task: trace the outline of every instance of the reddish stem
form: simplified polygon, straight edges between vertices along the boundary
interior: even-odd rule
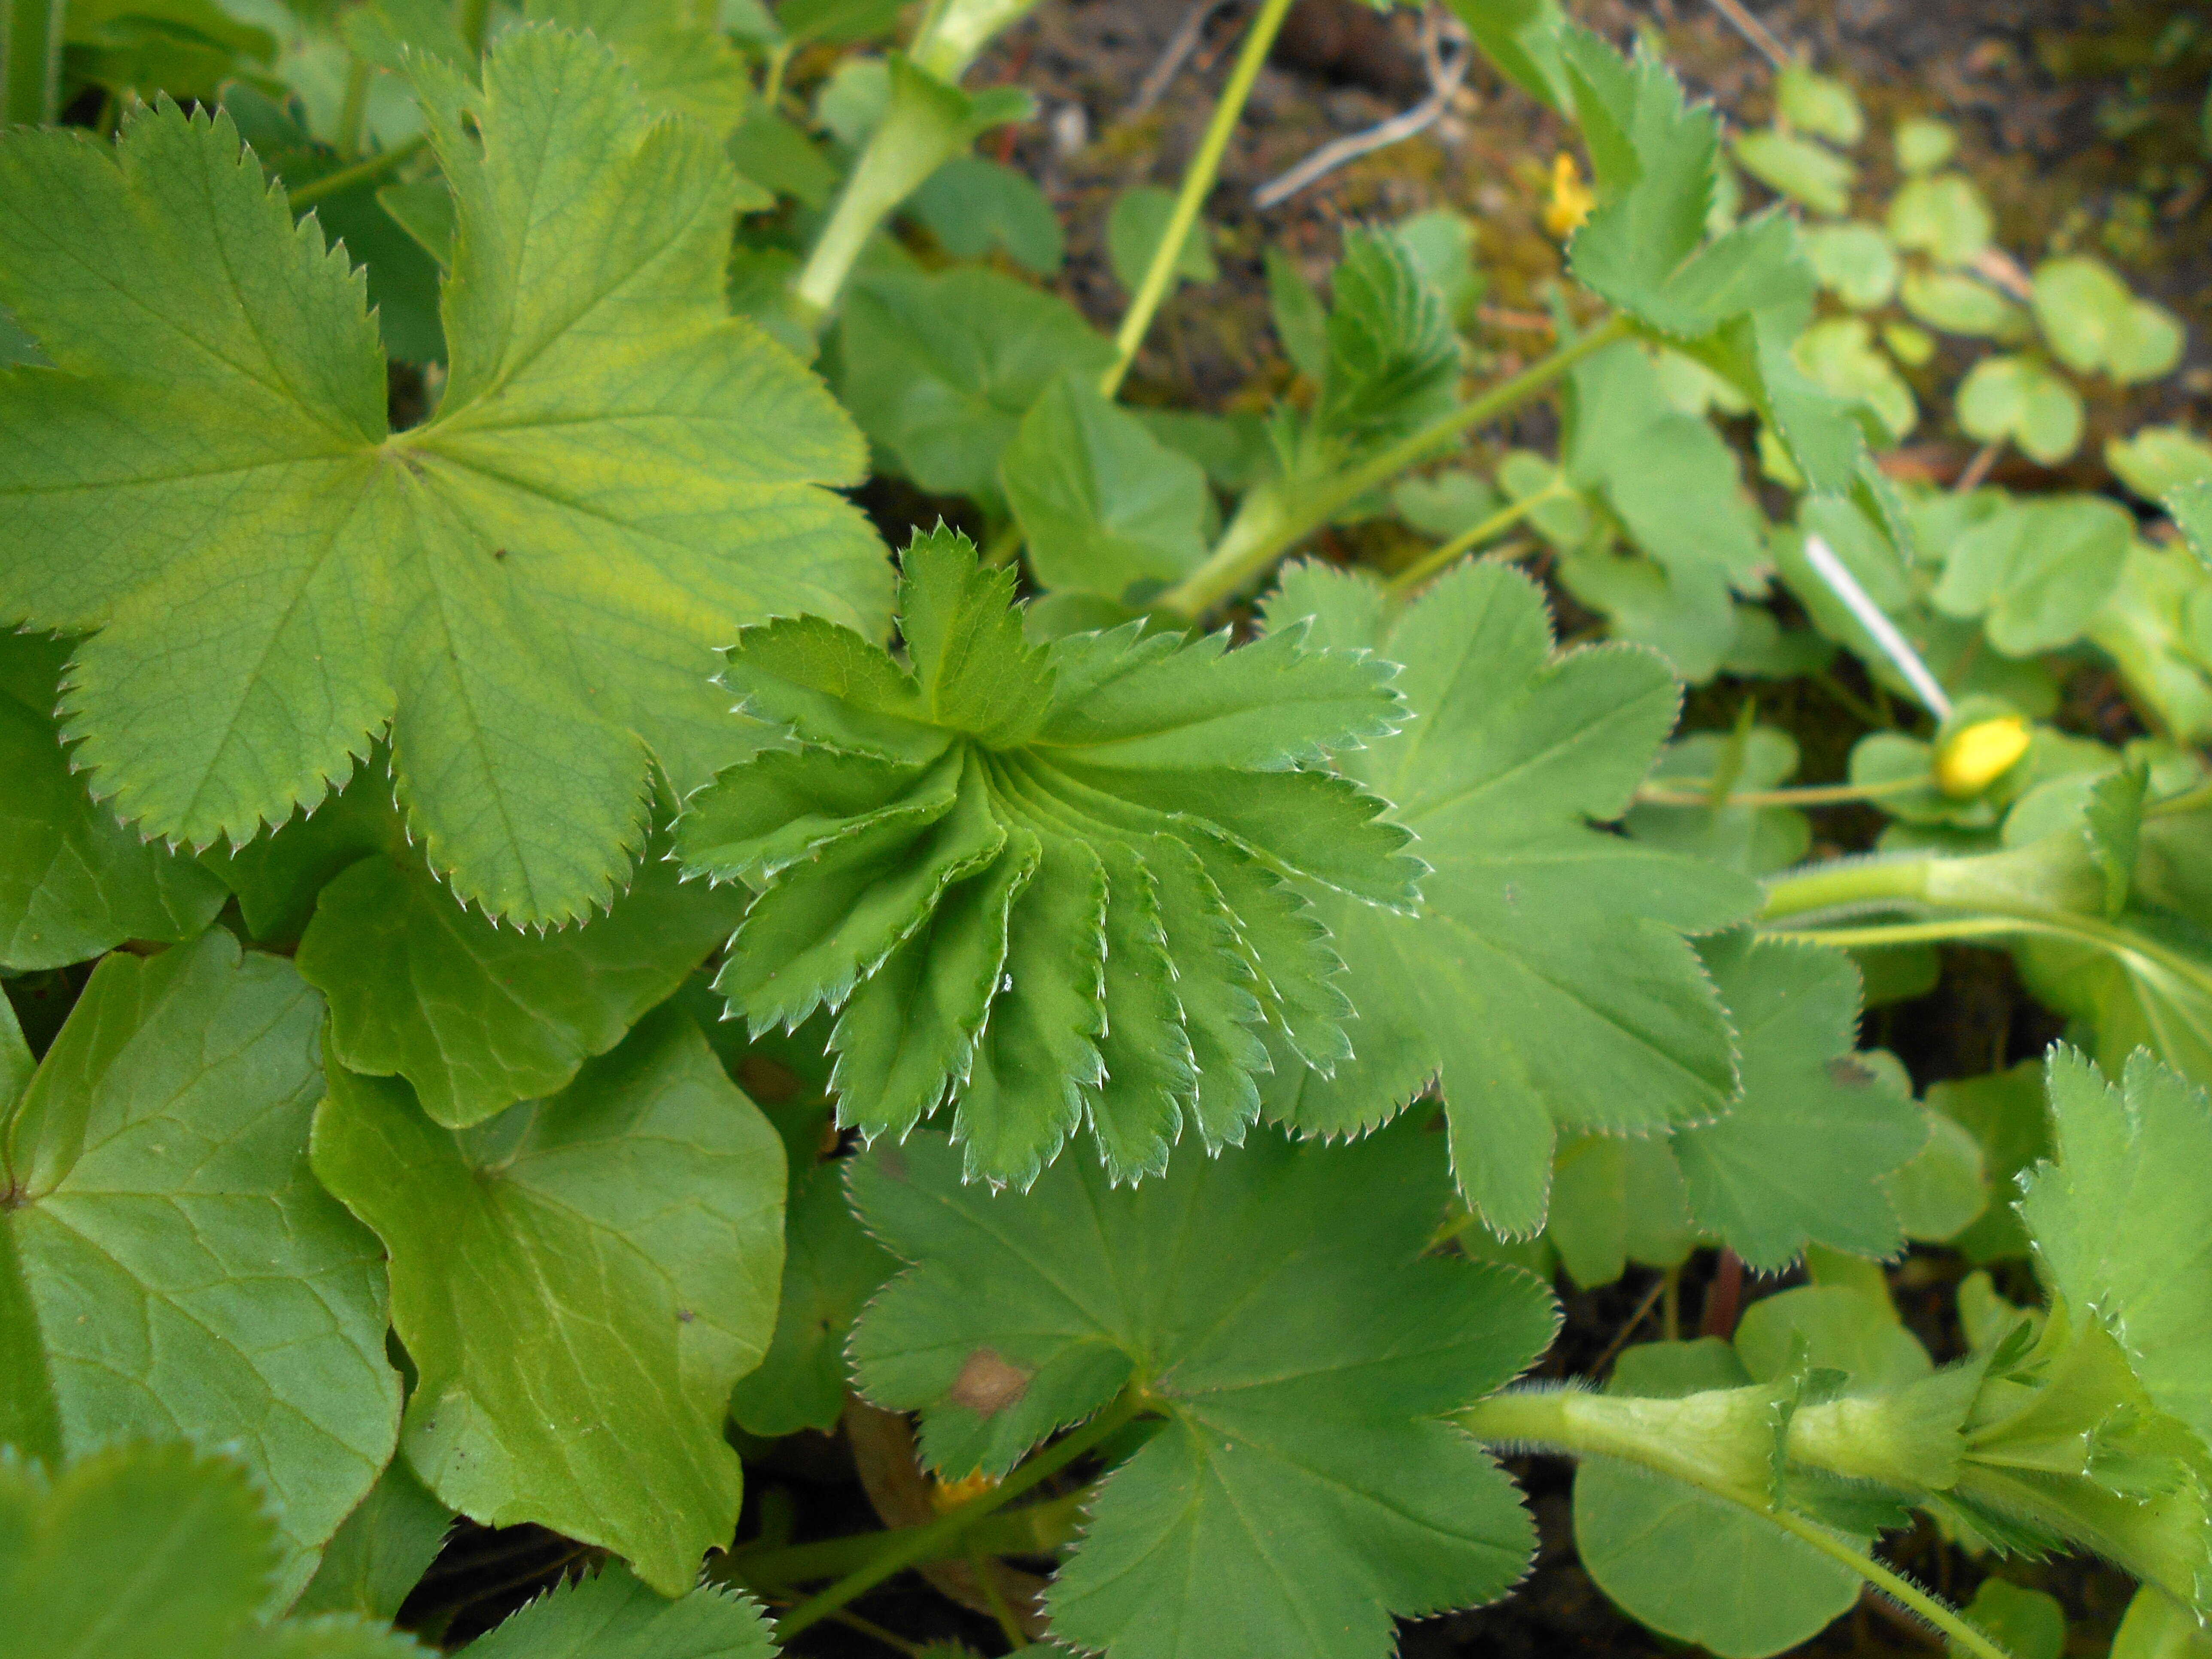
[[[1731,1340],[1741,1309],[1744,1263],[1731,1249],[1722,1249],[1715,1277],[1707,1288],[1701,1322],[1701,1335]]]

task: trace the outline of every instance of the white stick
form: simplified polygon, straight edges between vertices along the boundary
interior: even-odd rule
[[[1923,659],[1826,542],[1817,535],[1808,535],[1803,546],[1808,562],[1832,591],[1846,605],[1911,685],[1919,700],[1941,720],[1948,719],[1953,710],[1949,697]]]

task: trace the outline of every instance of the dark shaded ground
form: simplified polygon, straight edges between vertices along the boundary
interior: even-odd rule
[[[2095,402],[2083,459],[2063,482],[2098,489],[2100,437],[2152,418],[2204,418],[2212,381],[2212,215],[2195,122],[2212,58],[2212,13],[2182,5],[2100,5],[2045,0],[1792,0],[1753,7],[1784,44],[1859,87],[1877,136],[1905,112],[1937,113],[1961,127],[1963,161],[1998,206],[2001,242],[2023,261],[2070,246],[2099,251],[2191,325],[2190,358],[2176,379]],[[1344,0],[1304,0],[1275,64],[1263,75],[1208,210],[1221,230],[1221,281],[1171,300],[1129,389],[1134,399],[1220,410],[1262,406],[1289,379],[1267,321],[1259,255],[1268,241],[1291,251],[1317,280],[1334,257],[1340,222],[1452,205],[1475,220],[1490,287],[1477,339],[1485,368],[1508,374],[1547,346],[1541,311],[1559,277],[1558,248],[1538,220],[1562,124],[1478,63],[1449,112],[1421,137],[1358,161],[1268,213],[1253,210],[1249,193],[1323,143],[1417,103],[1427,88],[1413,13],[1380,18]],[[1070,231],[1065,293],[1109,328],[1123,304],[1103,258],[1103,224],[1115,194],[1133,183],[1176,185],[1250,9],[1235,0],[1212,14],[1188,61],[1151,111],[1132,114],[1132,98],[1190,12],[1184,0],[1048,0],[994,50],[972,78],[1017,82],[1037,94],[1041,117],[1006,152],[1046,185]],[[1542,1528],[1540,1561],[1516,1597],[1498,1607],[1404,1626],[1401,1650],[1419,1659],[1680,1653],[1613,1611],[1574,1560],[1565,1467],[1527,1460],[1514,1464]],[[2025,998],[2001,953],[1959,950],[1936,994],[1875,1014],[1867,1037],[1899,1051],[1921,1085],[2039,1053],[2057,1027]],[[1570,9],[1616,38],[1654,32],[1692,89],[1741,124],[1763,121],[1771,100],[1768,65],[1704,0],[1599,1]],[[543,1531],[464,1529],[409,1608],[459,1639],[485,1627],[575,1559],[572,1546]],[[749,1460],[745,1536],[784,1507],[799,1539],[833,1536],[875,1525],[842,1439],[801,1435]],[[1005,1649],[994,1623],[956,1607],[908,1575],[855,1605],[854,1613],[913,1643],[957,1637],[988,1654]],[[2003,1575],[2059,1594],[2074,1620],[2070,1652],[2102,1653],[2130,1589],[2122,1576],[2081,1563],[2009,1563]],[[1545,1371],[1581,1373],[1610,1352],[1652,1282],[1638,1271],[1616,1285],[1566,1297],[1567,1325]],[[1799,683],[1761,708],[1801,736],[1809,778],[1835,778],[1860,727]],[[1892,1274],[1901,1307],[1939,1357],[1956,1349],[1950,1294],[1957,1263],[1936,1253],[1909,1259]],[[1972,448],[1942,422],[1961,358],[1947,355],[1914,378],[1930,416],[1901,465],[1939,478],[1954,476]],[[1942,1643],[1870,1601],[1801,1651],[1830,1656],[1942,1652]],[[1943,1543],[1926,1522],[1888,1546],[1889,1559],[1960,1601],[1989,1568]],[[877,1656],[896,1650],[853,1628],[825,1624],[798,1644],[807,1654]],[[2125,710],[2087,684],[2069,702],[2068,723],[2122,736]],[[1862,204],[1878,204],[1895,180],[1881,137],[1863,146]],[[1876,821],[1848,808],[1815,821],[1821,841],[1863,846]],[[1692,702],[1692,725],[1725,726],[1744,690],[1722,683]],[[868,504],[884,520],[933,515],[939,506],[879,485]],[[1713,1263],[1701,1257],[1684,1278],[1684,1320],[1695,1327]],[[1551,416],[1539,408],[1490,442],[1543,442]],[[2060,479],[2014,462],[2004,480],[2029,489]],[[1657,1315],[1645,1315],[1634,1334],[1658,1335]],[[1563,603],[1563,632],[1582,620]],[[1753,1297],[1787,1281],[1751,1283]]]

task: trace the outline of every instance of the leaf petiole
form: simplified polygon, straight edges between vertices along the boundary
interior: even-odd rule
[[[893,1545],[776,1621],[777,1638],[781,1644],[905,1568],[935,1558],[975,1523],[1099,1445],[1141,1412],[1147,1398],[1134,1388],[1127,1389],[1087,1424],[1039,1451],[997,1486],[926,1527],[899,1532]]]
[[[1173,281],[1176,267],[1205,199],[1213,186],[1227,143],[1290,8],[1291,0],[1266,0],[1242,43],[1239,55],[1198,148],[1186,170],[1168,224],[1115,335],[1116,357],[1102,378],[1099,388],[1107,398],[1114,398]]]
[[[1668,779],[1668,787],[1648,785],[1639,787],[1635,799],[1640,804],[1672,806],[1795,807],[1847,804],[1909,793],[1935,786],[1930,774],[1863,785],[1849,784],[1791,786],[1729,793],[1716,804],[1706,793],[1705,779]]]
[[[346,167],[288,191],[289,204],[295,212],[395,170],[426,146],[428,136],[426,131]]]
[[[1428,457],[1467,429],[1485,424],[1534,398],[1580,362],[1631,334],[1630,320],[1616,314],[1567,345],[1365,460],[1300,489],[1292,501],[1271,502],[1262,521],[1239,536],[1235,521],[1203,565],[1155,601],[1155,608],[1194,621],[1250,583],[1344,507]]]
[[[1393,597],[1402,597],[1450,565],[1464,554],[1493,538],[1554,501],[1570,498],[1577,493],[1560,478],[1489,515],[1422,556],[1389,580],[1385,588]]]

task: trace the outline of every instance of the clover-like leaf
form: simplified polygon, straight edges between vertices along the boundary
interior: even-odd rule
[[[170,942],[190,939],[208,924],[222,905],[222,883],[188,858],[143,841],[88,796],[82,779],[73,775],[52,715],[66,646],[34,635],[0,635],[0,775],[9,781],[0,801],[0,970],[20,974],[88,960],[130,939]]]
[[[715,986],[757,1031],[832,1007],[841,1121],[898,1137],[950,1098],[971,1175],[1026,1186],[1085,1119],[1117,1177],[1158,1170],[1185,1126],[1212,1147],[1239,1141],[1258,1109],[1263,1026],[1324,1069],[1348,1054],[1336,959],[1291,876],[1368,905],[1410,906],[1419,866],[1402,852],[1407,834],[1377,819],[1382,803],[1320,765],[1326,755],[1392,731],[1401,714],[1389,667],[1361,651],[1310,651],[1295,628],[1233,652],[1224,634],[1192,641],[1129,626],[1034,648],[1024,641],[1010,574],[981,569],[966,538],[941,529],[907,550],[900,615],[911,669],[856,635],[810,621],[749,629],[731,653],[726,682],[757,717],[788,725],[805,746],[732,768],[692,802],[678,830],[685,868],[758,887]]]
[[[321,1001],[283,960],[241,951],[216,928],[193,943],[143,959],[120,953],[104,958],[22,1097],[4,1115],[0,1255],[0,1440],[43,1459],[72,1455],[123,1435],[183,1433],[235,1449],[282,1504],[281,1603],[307,1580],[317,1552],[375,1480],[392,1450],[399,1382],[385,1358],[386,1283],[374,1239],[330,1199],[308,1170],[304,1138],[321,1084],[315,1048]]]
[[[1991,645],[2009,655],[2023,657],[2058,648],[2080,638],[2118,582],[2135,524],[2126,508],[2100,496],[2069,495],[2009,501],[1960,533],[1952,544],[1932,603],[1951,617],[1980,617]]]
[[[2155,379],[2169,372],[2179,360],[2186,337],[2179,320],[2162,307],[2136,298],[2110,268],[2090,258],[2075,257],[2045,261],[2035,272],[2033,289],[2035,315],[2055,354],[2069,367],[2081,373],[2103,372],[2124,384]]]
[[[424,1115],[404,1081],[356,1076],[333,1066],[312,1136],[315,1175],[383,1239],[391,1261],[392,1327],[420,1373],[400,1432],[408,1459],[439,1498],[490,1526],[533,1521],[623,1554],[653,1588],[674,1596],[692,1586],[702,1552],[730,1539],[738,1510],[740,1466],[721,1433],[731,1384],[759,1361],[770,1335],[782,1253],[784,1165],[775,1130],[731,1083],[687,1015],[664,1006],[552,1098],[523,1103],[468,1131],[445,1130]]]
[[[410,821],[462,896],[518,922],[565,922],[601,901],[641,835],[649,761],[688,790],[752,746],[708,682],[712,649],[766,614],[808,611],[878,629],[887,588],[879,548],[858,513],[820,487],[859,477],[863,446],[822,386],[726,307],[722,289],[735,179],[712,137],[693,123],[649,120],[623,66],[594,42],[540,26],[503,35],[477,87],[434,58],[416,64],[416,88],[461,227],[442,307],[452,370],[433,418],[397,434],[387,427],[386,365],[358,277],[264,182],[228,118],[155,108],[132,116],[112,160],[78,135],[15,131],[0,145],[0,295],[58,368],[0,369],[0,495],[19,556],[0,568],[0,617],[90,635],[70,665],[64,727],[98,794],[154,835],[239,842],[320,797],[388,724]]]
[[[2004,354],[1984,358],[1971,370],[1956,394],[1959,422],[1968,434],[1984,442],[2014,441],[2031,459],[2053,465],[2071,455],[2079,444],[2085,416],[2081,397],[2070,384],[2035,357],[2022,354]]]
[[[1549,1295],[1517,1269],[1421,1258],[1449,1188],[1439,1142],[1411,1122],[1349,1146],[1295,1146],[1270,1132],[1218,1160],[1186,1144],[1161,1179],[1119,1191],[1090,1159],[1062,1159],[1021,1196],[963,1184],[958,1152],[928,1133],[859,1160],[852,1188],[871,1230],[916,1267],[886,1289],[863,1317],[853,1341],[861,1389],[878,1404],[921,1412],[924,1455],[947,1475],[1006,1468],[1032,1444],[1133,1389],[1166,1423],[1100,1486],[1085,1535],[1047,1595],[1057,1638],[1119,1659],[1298,1655],[1378,1659],[1391,1648],[1391,1615],[1437,1612],[1498,1596],[1525,1570],[1534,1531],[1496,1465],[1442,1415],[1492,1390],[1524,1368],[1549,1340],[1555,1316]]]
[[[1678,688],[1663,659],[1632,646],[1579,651],[1556,659],[1541,595],[1511,569],[1470,563],[1453,570],[1416,604],[1394,614],[1376,583],[1305,565],[1292,571],[1267,611],[1273,628],[1312,617],[1312,641],[1328,647],[1368,649],[1397,660],[1412,720],[1400,732],[1340,760],[1348,774],[1386,797],[1430,866],[1419,916],[1367,908],[1317,891],[1316,904],[1349,968],[1353,1054],[1328,1074],[1286,1066],[1268,1109],[1305,1133],[1338,1134],[1372,1126],[1436,1082],[1446,1100],[1454,1163],[1464,1192],[1498,1231],[1528,1234],[1542,1225],[1557,1127],[1639,1133],[1718,1115],[1738,1087],[1728,1018],[1685,933],[1718,930],[1749,915],[1759,900],[1748,878],[1595,830],[1624,811],[1676,718]]]

